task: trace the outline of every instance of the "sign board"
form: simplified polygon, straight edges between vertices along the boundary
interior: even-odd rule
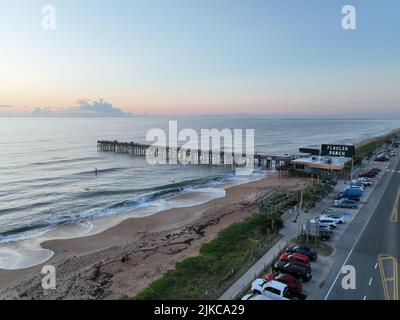
[[[320,150],[319,149],[305,148],[300,148],[299,151],[301,153],[305,153],[310,154],[314,156],[319,156],[320,152]]]
[[[321,147],[321,155],[323,156],[342,157],[346,157],[351,158],[355,156],[355,147],[351,145],[341,145],[327,144],[323,144]]]

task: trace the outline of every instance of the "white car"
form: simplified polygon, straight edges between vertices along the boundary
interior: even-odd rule
[[[372,181],[366,178],[360,178],[356,180],[353,180],[354,183],[354,181],[356,182],[360,182],[365,186],[372,186],[373,182],[372,184]]]
[[[244,296],[241,300],[275,300],[273,299],[272,299],[260,294],[248,294]]]
[[[330,214],[326,215],[319,217],[322,219],[326,219],[326,218],[335,220],[336,224],[344,224],[345,222],[345,220],[343,216],[342,215],[334,214]]]
[[[290,300],[285,296],[287,295],[289,290],[287,285],[277,281],[271,280],[273,281],[269,281],[262,279],[256,279],[252,284],[252,285],[251,289],[253,293],[263,295],[273,300]]]
[[[351,185],[345,188],[344,191],[350,189],[358,189],[362,191],[363,193],[364,191],[364,187],[359,185],[351,184]]]
[[[311,220],[311,224],[315,224],[326,225],[332,228],[333,228],[337,227],[337,223],[335,219],[324,216],[321,216],[315,219]]]

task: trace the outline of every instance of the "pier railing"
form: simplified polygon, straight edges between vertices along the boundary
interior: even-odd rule
[[[186,149],[179,147],[175,148],[162,146],[158,146],[133,142],[124,142],[103,140],[97,142],[97,147],[99,151],[106,152],[124,153],[136,156],[146,156],[151,155],[155,157],[162,157],[168,161],[175,158],[180,163],[201,164],[218,165],[244,166],[249,161],[254,161],[254,167],[272,168],[274,165],[278,170],[285,167],[294,157],[289,155],[281,156],[257,154],[257,153],[250,155],[234,153],[235,152],[218,151],[214,150]]]

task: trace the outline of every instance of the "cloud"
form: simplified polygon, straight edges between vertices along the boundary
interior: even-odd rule
[[[132,114],[123,111],[119,109],[114,107],[109,103],[105,102],[101,99],[97,102],[95,101],[91,103],[86,101],[81,101],[81,104],[79,108],[79,111],[85,113],[90,113],[99,115],[109,116],[113,117],[114,116],[124,117],[128,116],[132,116]]]
[[[8,109],[13,107],[9,105],[0,105],[0,108],[4,108],[3,109],[7,108]]]
[[[29,114],[34,117],[95,117],[103,118],[111,117],[113,118],[130,117],[134,116],[131,113],[122,111],[121,109],[115,107],[111,104],[102,100],[90,102],[90,101],[85,99],[83,100],[79,100],[79,107],[57,108],[37,108]]]

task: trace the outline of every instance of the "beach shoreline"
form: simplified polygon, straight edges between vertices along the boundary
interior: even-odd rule
[[[253,203],[259,197],[279,187],[283,189],[296,190],[304,185],[305,180],[297,178],[279,178],[273,173],[263,179],[256,181],[227,188],[225,197],[215,199],[196,206],[172,209],[141,218],[129,218],[102,232],[88,237],[48,241],[41,244],[43,248],[54,252],[54,256],[44,263],[31,268],[15,270],[0,270],[0,298],[67,299],[88,299],[99,298],[114,299],[125,294],[134,295],[185,257],[197,255],[201,245],[215,238],[218,233],[233,223],[242,221],[258,208]],[[39,273],[43,265],[52,265],[56,266],[58,288],[44,297],[41,282],[43,275]],[[71,285],[76,289],[80,288],[83,294],[71,293]],[[109,291],[98,294],[96,290],[102,290],[109,285]],[[102,275],[106,278],[100,281],[98,277],[93,277],[93,273]],[[102,289],[95,286],[102,283]],[[93,294],[90,288],[97,288]]]
[[[145,217],[123,219],[115,225],[99,233],[85,237],[45,241],[41,243],[42,248],[53,251],[54,255],[46,262],[30,268],[15,270],[0,270],[0,299],[115,299],[125,295],[133,296],[184,258],[197,255],[202,244],[211,241],[222,230],[234,223],[242,221],[257,210],[256,199],[278,188],[285,190],[297,190],[303,187],[308,179],[294,178],[279,178],[276,172],[270,171],[266,177],[260,180],[228,187],[224,197],[220,197],[198,205],[165,210]],[[57,289],[50,292],[44,292],[41,286],[43,276],[40,272],[43,265],[55,265],[57,272]],[[400,132],[400,128],[382,136],[369,138],[356,144],[358,147],[374,140]]]

